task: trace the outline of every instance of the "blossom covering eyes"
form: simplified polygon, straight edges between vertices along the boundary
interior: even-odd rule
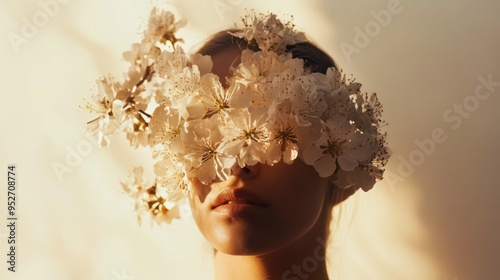
[[[97,135],[100,146],[109,146],[109,136],[119,131],[124,132],[132,147],[150,146],[154,162],[155,181],[148,184],[142,180],[142,168],[135,168],[130,178],[122,183],[125,190],[135,199],[140,218],[145,213],[151,213],[157,222],[168,222],[180,216],[179,205],[185,201],[185,194],[189,187],[189,177],[196,177],[205,185],[216,179],[225,180],[231,175],[231,168],[236,164],[241,167],[262,164],[273,165],[281,161],[290,164],[299,159],[314,167],[320,177],[327,178],[339,188],[360,188],[367,192],[382,177],[388,158],[386,135],[380,130],[386,123],[381,119],[382,107],[375,94],[369,95],[360,91],[361,84],[352,79],[348,79],[333,67],[325,73],[311,73],[300,58],[294,58],[286,50],[288,46],[307,41],[304,34],[296,31],[291,21],[281,22],[275,14],[257,14],[252,12],[243,18],[244,27],[231,35],[245,39],[249,46],[241,53],[241,62],[234,70],[225,87],[211,71],[212,63],[210,56],[185,53],[181,46],[182,40],[174,36],[184,22],[176,21],[172,13],[154,8],[151,13],[148,27],[141,42],[132,45],[132,49],[123,55],[131,65],[123,82],[110,77],[99,78],[92,100],[83,107],[99,115],[88,123],[88,131]]]

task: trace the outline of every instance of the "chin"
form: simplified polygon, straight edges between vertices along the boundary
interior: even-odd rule
[[[277,237],[275,234],[267,232],[263,232],[262,229],[254,229],[244,225],[237,225],[233,224],[214,231],[214,234],[209,241],[214,248],[218,251],[225,254],[232,255],[248,256],[253,255],[262,255],[276,250],[283,246],[281,243],[283,239]]]

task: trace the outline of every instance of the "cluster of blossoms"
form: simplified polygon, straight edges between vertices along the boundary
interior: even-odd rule
[[[139,213],[150,212],[159,221],[168,221],[179,216],[179,206],[189,188],[189,178],[196,177],[205,185],[216,179],[225,180],[231,175],[231,168],[236,164],[241,167],[262,164],[272,165],[281,161],[290,164],[299,159],[314,167],[320,176],[327,178],[339,188],[361,188],[366,191],[372,188],[376,180],[382,179],[383,168],[388,158],[386,135],[379,129],[385,124],[381,119],[382,108],[375,94],[369,95],[360,92],[361,84],[347,78],[334,68],[328,69],[327,73],[313,73],[304,66],[304,61],[287,52],[285,47],[308,40],[304,34],[295,30],[291,21],[283,23],[273,14],[250,14],[243,18],[244,27],[231,35],[247,40],[248,48],[242,51],[241,62],[234,70],[225,87],[211,71],[212,63],[210,56],[186,54],[180,46],[181,40],[175,37],[175,32],[184,23],[175,21],[172,13],[153,9],[144,39],[123,56],[132,64],[123,83],[108,77],[98,80],[93,104],[86,104],[87,108],[98,113],[98,117],[88,123],[89,131],[97,135],[101,146],[109,145],[109,136],[119,130],[124,131],[132,147],[151,146],[156,180],[149,185],[141,180],[142,168],[135,169],[131,177],[123,183],[124,189],[136,199],[136,206]]]

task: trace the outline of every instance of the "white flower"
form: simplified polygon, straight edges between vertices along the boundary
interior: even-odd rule
[[[193,96],[196,92],[198,88],[198,84],[200,80],[200,74],[198,68],[195,66],[191,67],[184,67],[180,72],[173,76],[167,79],[164,79],[163,87],[158,91],[157,91],[155,96],[157,103],[161,104],[165,101],[171,103],[175,102],[179,98],[186,96]]]
[[[133,148],[137,148],[139,146],[146,146],[149,132],[148,125],[149,114],[145,112],[148,106],[151,96],[148,91],[144,91],[131,84],[137,84],[133,81],[129,80],[121,85],[121,89],[117,94],[117,98],[112,103],[112,113],[121,130],[127,134],[127,138]]]
[[[112,111],[113,102],[116,97],[119,84],[111,77],[105,77],[96,81],[96,89],[92,95],[92,102],[87,101],[84,107],[82,108],[93,113],[97,113],[98,117],[88,122],[87,131],[92,134],[97,134],[98,138],[98,144],[103,147],[109,145],[109,136],[115,133],[118,126],[116,119]]]
[[[143,168],[136,168],[127,181],[122,182],[123,189],[133,197],[139,216],[149,215],[157,223],[169,222],[180,215],[180,204],[185,202],[191,176],[195,176],[205,185],[216,179],[227,180],[231,173],[231,169],[236,163],[241,167],[254,165],[258,163],[272,165],[281,161],[290,165],[298,158],[315,168],[319,175],[326,178],[340,188],[361,188],[367,192],[382,177],[389,155],[385,133],[380,128],[386,124],[381,119],[382,107],[375,94],[369,96],[360,92],[361,85],[332,67],[325,73],[313,73],[304,67],[304,59],[294,58],[289,48],[295,44],[307,41],[303,33],[296,31],[291,19],[280,21],[275,14],[257,14],[253,11],[243,18],[244,28],[233,34],[247,41],[247,49],[242,51],[241,63],[232,68],[233,75],[225,81],[226,88],[212,71],[213,64],[210,56],[186,54],[179,44],[183,42],[174,34],[184,22],[176,20],[172,13],[153,8],[147,28],[140,43],[134,44],[123,56],[131,64],[122,82],[118,83],[109,77],[98,80],[92,102],[87,102],[85,109],[99,116],[88,123],[88,131],[97,135],[100,146],[109,145],[109,136],[121,129],[133,148],[143,145],[151,147],[156,178],[152,184],[142,180]],[[147,111],[149,105],[154,106],[151,116]]]
[[[329,69],[328,67],[326,74],[320,73],[315,72],[310,74],[315,77],[317,82],[317,86],[319,90],[322,90],[326,92],[331,92],[338,89],[343,85],[345,84],[345,79],[343,80],[342,74],[336,68],[332,67],[330,67]]]
[[[153,158],[161,157],[165,155],[172,156],[183,153],[185,148],[182,139],[182,134],[185,122],[179,115],[178,111],[169,108],[164,105],[159,105],[153,113],[150,124],[151,133],[149,138],[150,142],[149,143],[153,152]]]
[[[361,84],[357,83],[352,83],[348,85],[341,85],[341,87],[325,95],[327,107],[322,118],[327,119],[334,117],[336,115],[347,117],[352,111],[356,106],[353,100],[359,91]]]
[[[172,52],[168,50],[163,51],[158,57],[155,62],[154,65],[155,74],[161,77],[166,78],[170,78],[175,75],[183,71],[183,70],[187,65],[189,57],[185,53],[181,47],[177,45],[174,47],[174,51]]]
[[[180,218],[179,206],[174,203],[171,203],[168,199],[169,196],[165,188],[164,188],[156,184],[154,186],[147,190],[147,196],[144,200],[152,217],[152,222],[156,222],[157,224],[166,223],[171,223],[172,220]]]
[[[157,85],[153,90],[155,91],[155,99],[157,103],[167,106],[178,111],[180,115],[184,120],[202,118],[205,114],[203,105],[200,100],[199,94],[198,89],[199,91],[200,74],[196,64],[192,67],[186,67],[179,73],[168,79],[158,78],[154,80]]]
[[[141,71],[150,65],[150,61],[151,55],[154,49],[153,44],[150,42],[142,41],[144,42],[132,44],[131,49],[127,51],[122,54],[123,58],[131,64],[129,69],[129,73],[138,72],[143,72]]]
[[[271,160],[269,161],[272,163],[276,163],[281,159],[288,164],[292,164],[294,160],[298,157],[299,144],[301,140],[300,129],[294,117],[290,115],[288,118],[275,118],[272,124],[272,128],[271,135],[272,140],[268,152],[268,156]]]
[[[142,167],[135,167],[132,171],[127,179],[121,182],[123,190],[130,195],[133,200],[138,215],[137,217],[140,224],[144,218],[151,218],[151,222],[162,223],[170,223],[175,218],[179,218],[180,212],[178,206],[172,202],[176,200],[172,200],[173,196],[163,185],[158,184],[158,179],[155,184],[150,184],[143,179],[143,174],[144,172]],[[177,196],[177,201],[180,199]]]
[[[299,83],[295,80],[305,74],[304,73],[304,67],[303,60],[297,59],[288,58],[283,62],[279,65],[278,75],[273,77],[266,86],[266,91],[272,93],[273,98],[273,102],[279,102],[287,98],[291,98],[293,96],[298,94],[302,94],[302,88],[297,84]]]
[[[103,116],[105,117],[100,117],[88,122],[87,128],[87,132],[91,134],[97,134],[97,142],[100,147],[105,147],[109,146],[110,142],[110,138],[109,137],[115,133],[118,126],[114,119],[107,116]]]
[[[345,171],[353,171],[359,164],[359,162],[368,159],[373,152],[368,144],[365,136],[357,131],[353,125],[345,117],[337,116],[332,119],[325,122],[325,132],[321,138],[312,145],[305,147],[303,158],[306,164],[313,165],[321,177],[328,177],[333,175],[338,166]]]
[[[252,110],[245,108],[237,110],[228,110],[228,120],[225,126],[221,128],[223,134],[227,143],[224,149],[227,154],[237,156],[237,161],[240,167],[247,165],[251,166],[260,163],[272,162],[267,153],[270,143],[270,130],[266,121],[267,117],[266,109],[260,108],[252,108]]]
[[[243,50],[241,58],[241,62],[235,70],[234,73],[235,82],[241,83],[249,88],[259,91],[263,89],[258,87],[267,82],[272,80],[272,79],[280,74],[282,69],[281,65],[281,61],[287,58],[284,56],[280,56],[272,52],[255,52],[248,50]]]
[[[186,152],[185,156],[191,168],[197,169],[197,178],[204,184],[208,184],[217,177],[222,180],[227,180],[230,173],[230,168],[235,164],[235,158],[224,153],[224,149],[223,136],[219,129],[221,121],[218,115],[215,115],[210,118],[193,121],[188,122],[186,129],[187,131],[186,136],[183,140],[186,147]]]
[[[299,148],[302,146],[306,146],[317,140],[320,137],[322,129],[322,124],[319,118],[312,119],[307,123],[302,125],[298,122],[299,118],[296,111],[294,113],[294,105],[289,98],[280,102],[274,101],[268,112],[268,119],[272,136],[270,151],[267,152],[271,157],[275,156],[276,150],[277,149],[281,150],[279,151],[278,162],[281,156],[284,162],[288,164],[291,164],[299,154]]]
[[[127,179],[121,181],[122,189],[132,198],[134,203],[134,207],[137,212],[138,216],[138,221],[141,222],[141,217],[148,209],[147,205],[143,200],[146,195],[147,197],[147,190],[150,186],[148,184],[143,178],[143,174],[144,172],[142,167],[135,167],[130,173]]]
[[[126,134],[126,139],[129,141],[131,148],[137,148],[141,146],[148,146],[149,142],[149,137],[150,131],[148,128],[144,128],[144,130],[132,131]]]
[[[293,81],[300,90],[294,91],[290,98],[292,105],[292,111],[296,114],[297,118],[297,122],[301,125],[308,125],[311,123],[311,119],[319,118],[327,108],[327,104],[325,99],[323,93],[316,90],[314,77],[310,76],[302,76]]]
[[[332,181],[338,188],[344,189],[353,187],[357,189],[360,188],[366,191],[371,189],[375,183],[376,178],[371,175],[367,172],[360,166],[357,166],[354,170],[350,171],[346,171],[339,169],[333,177]]]
[[[214,74],[210,73],[203,76],[200,81],[199,90],[201,96],[201,100],[204,106],[205,110],[205,117],[210,117],[231,107],[229,104],[231,100],[233,93],[238,86],[233,86],[226,91],[220,82],[218,76]]]
[[[294,25],[291,20],[284,23],[277,18],[276,14],[271,13],[267,14],[261,14],[257,15],[253,10],[249,14],[242,18],[242,20],[245,26],[242,31],[233,33],[233,35],[241,38],[245,38],[249,43],[251,48],[256,49],[257,47],[261,50],[266,51],[272,51],[280,53],[284,52],[286,50],[286,46],[306,41],[304,33],[294,31]]]
[[[196,65],[199,69],[200,73],[202,76],[206,74],[211,73],[213,67],[213,63],[210,55],[203,55],[199,53],[195,53],[190,55],[190,61],[192,65]]]
[[[144,33],[144,38],[150,38],[155,41],[161,39],[170,41],[174,43],[178,40],[174,35],[177,30],[181,27],[185,25],[186,21],[184,20],[178,21],[176,22],[174,14],[168,11],[163,11],[155,7],[151,11],[149,19],[148,28]]]
[[[352,108],[349,113],[350,119],[355,122],[357,128],[361,130],[365,133],[372,135],[377,135],[379,126],[385,125],[381,118],[382,111],[382,107],[376,95],[377,94],[372,94],[369,98],[367,94],[357,93],[355,96],[356,106]]]
[[[349,182],[353,184],[357,187],[363,189],[365,192],[371,189],[375,183],[376,178],[360,167],[357,167],[352,171],[348,173],[347,177]]]
[[[303,71],[301,60],[290,59],[287,55],[278,55],[272,52],[253,52],[245,49],[242,53],[241,64],[234,70],[234,75],[231,81],[231,85],[243,85],[244,87],[234,93],[230,106],[236,108],[244,108],[249,106],[264,107],[269,107],[272,101],[278,98],[283,98],[292,86],[291,83],[299,73]]]
[[[162,160],[156,162],[154,166],[154,172],[158,177],[157,181],[157,185],[162,188],[165,192],[166,200],[169,202],[174,202],[182,200],[188,189],[188,181],[184,169],[183,170],[184,164],[175,161],[175,158],[165,156]]]

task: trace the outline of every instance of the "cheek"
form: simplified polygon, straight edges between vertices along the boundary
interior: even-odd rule
[[[203,202],[205,201],[209,191],[210,187],[202,184],[196,179],[192,179],[194,180],[190,180],[190,185],[191,183],[188,199],[193,218],[199,229],[203,232],[205,227],[202,222],[206,220],[203,216],[204,213],[203,208]]]
[[[297,186],[297,191],[292,188],[288,191],[288,195],[283,196],[283,198],[280,202],[279,216],[281,217],[280,222],[283,223],[282,227],[287,229],[291,234],[297,237],[304,234],[316,225],[323,209],[326,193],[325,188],[315,185],[311,185],[309,186]]]
[[[208,195],[213,188],[202,184],[197,180],[191,182],[191,189],[188,198],[193,218],[200,232],[211,245],[218,250],[226,252],[236,252],[232,248],[234,243],[238,243],[237,240],[232,237],[241,235],[241,232],[237,233],[233,236],[231,234],[232,230],[229,229],[225,223],[218,219],[214,219],[214,217],[210,215],[210,208],[206,200]]]
[[[316,225],[323,209],[328,188],[328,180],[320,178],[312,167],[300,164],[295,164],[291,166],[286,165],[269,168],[264,168],[261,178],[266,178],[266,182],[262,182],[267,188],[266,192],[268,197],[272,199],[273,211],[272,219],[268,221],[270,227],[279,235],[285,239],[294,239],[304,234]]]

